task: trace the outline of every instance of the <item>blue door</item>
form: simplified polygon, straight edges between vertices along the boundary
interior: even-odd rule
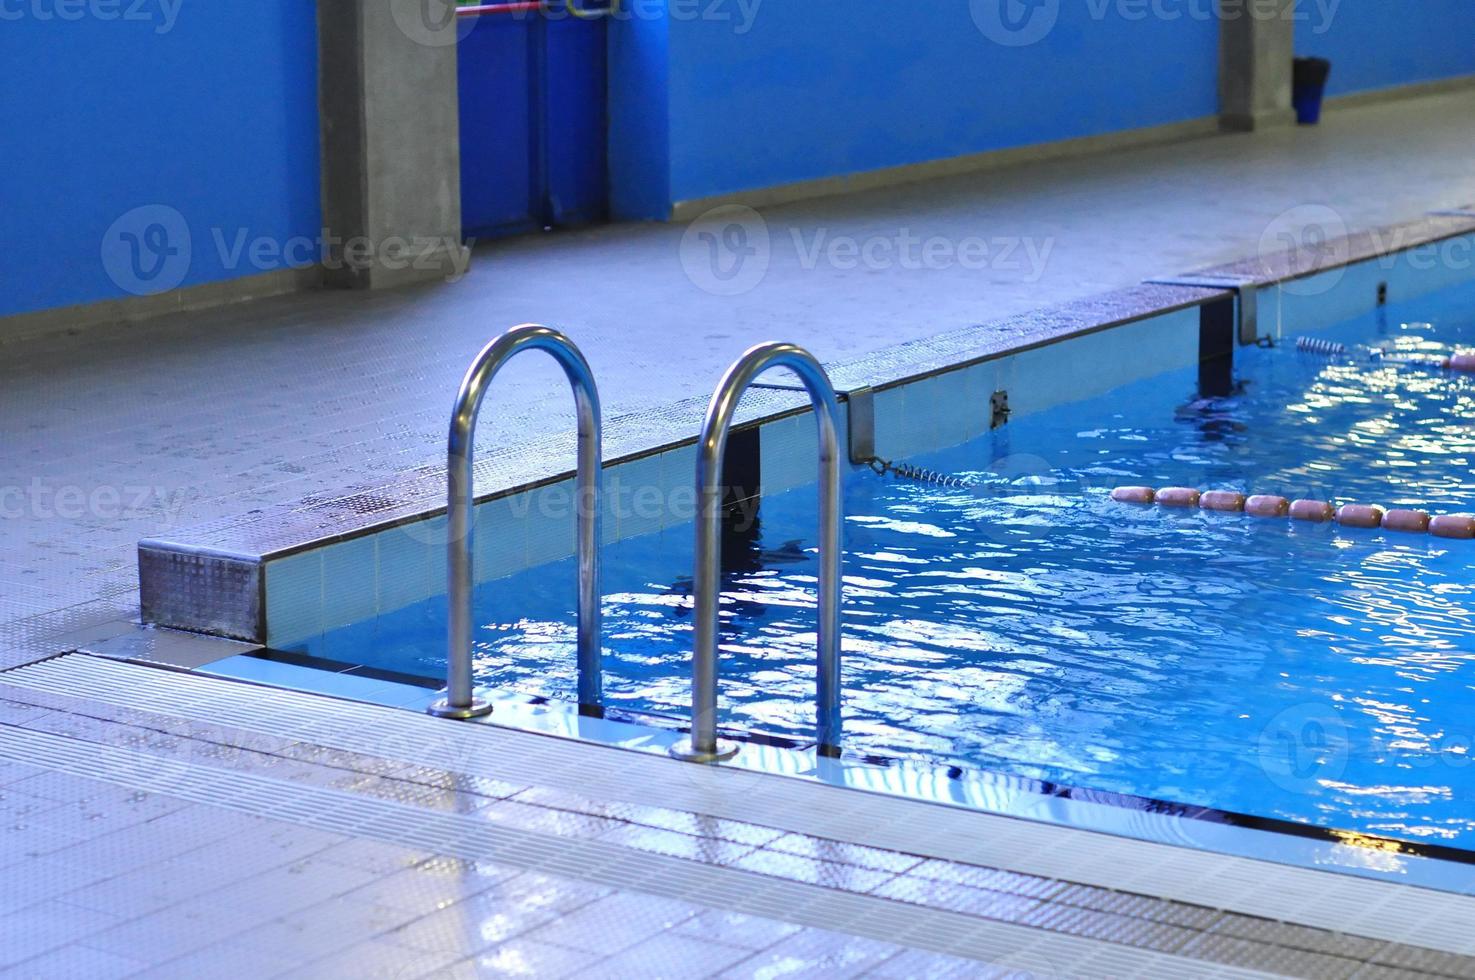
[[[606,104],[606,21],[592,10],[575,15],[558,0],[545,3],[513,2],[464,7],[459,52],[459,82],[463,236],[483,238],[544,228],[604,221],[607,213]]]

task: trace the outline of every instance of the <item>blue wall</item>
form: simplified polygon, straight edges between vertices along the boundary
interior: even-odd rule
[[[222,255],[214,233],[218,229],[229,254],[241,237],[281,245],[298,236],[315,241],[321,233],[318,121],[316,4],[307,0],[253,0],[249,3],[146,0],[115,5],[119,11],[137,10],[142,18],[99,19],[87,12],[111,7],[84,5],[81,19],[37,18],[58,4],[0,1],[0,64],[5,66],[5,95],[0,101],[0,168],[0,238],[6,245],[0,292],[0,315],[155,292],[175,282],[185,286],[281,268],[287,262],[269,246],[256,254]],[[132,272],[133,242],[141,242],[141,277]],[[148,204],[162,207],[140,212],[116,227],[118,218]]]
[[[901,4],[874,0],[776,0],[759,4],[746,23],[737,0],[717,5],[727,18],[667,16],[667,38],[653,24],[623,26],[627,34],[644,31],[642,88],[630,88],[617,73],[611,91],[647,91],[668,72],[668,191],[661,204],[1023,145],[1160,125],[1218,113],[1218,23],[1186,12],[1176,19],[1123,17],[1136,6],[1065,0],[1058,5],[1058,17],[1038,39],[1013,47],[990,38],[976,16],[995,0],[908,0]],[[652,157],[660,158],[660,145],[648,139]],[[660,216],[647,202],[646,216]]]
[[[665,219],[671,204],[670,190],[669,33],[665,17],[622,17],[609,26],[609,103],[608,108],[610,209],[614,217],[634,219]]]
[[[1475,74],[1475,2],[1464,0],[1343,0],[1323,25],[1312,7],[1306,11],[1307,21],[1298,25],[1296,48],[1299,55],[1326,57],[1334,63],[1327,94],[1335,95]]]

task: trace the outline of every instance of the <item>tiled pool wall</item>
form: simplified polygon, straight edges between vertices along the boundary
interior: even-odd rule
[[[990,430],[992,394],[1007,390],[1013,418],[1099,394],[1123,384],[1195,363],[1198,357],[1201,309],[1191,307],[1023,353],[994,358],[888,387],[874,394],[876,451],[881,456],[899,458],[956,445]],[[446,592],[446,518],[441,514],[266,561],[264,603],[267,647],[286,652],[301,651],[324,632],[389,613]],[[571,478],[477,503],[472,543],[477,584],[504,579],[524,569],[567,558],[575,551],[575,508]],[[610,543],[691,523],[695,512],[696,444],[690,442],[606,466],[601,511],[603,542]],[[761,494],[775,494],[817,481],[817,435],[814,413],[804,408],[764,420],[742,431],[756,430]],[[1104,356],[1125,346],[1139,352],[1131,358]],[[728,482],[741,482],[739,474],[728,472]],[[848,420],[840,444],[848,442]]]
[[[875,451],[884,458],[902,459],[967,442],[992,428],[991,395],[1006,392],[1011,419],[1094,397],[1123,385],[1193,365],[1201,359],[1212,321],[1232,322],[1233,294],[1188,290],[1183,305],[1015,352],[991,354],[877,385],[873,394]],[[303,651],[320,634],[392,612],[446,593],[444,514],[395,523],[260,556],[255,595],[244,583],[238,590],[257,603],[255,636],[238,636],[284,652]],[[1404,301],[1472,279],[1471,262],[1451,261],[1451,256],[1475,253],[1475,234],[1466,234],[1255,288],[1260,334],[1278,340],[1326,328],[1372,311],[1382,302]],[[478,585],[573,555],[575,535],[572,477],[484,499],[474,509],[474,557]],[[601,535],[605,544],[690,523],[695,509],[695,435],[684,441],[610,462],[605,468]],[[817,475],[815,422],[808,408],[791,408],[739,427],[756,446],[759,492],[770,495],[813,483]],[[742,481],[729,453],[728,483]],[[165,623],[209,631],[209,624]],[[835,370],[843,390],[850,371]],[[781,374],[763,380],[783,383]]]
[[[1367,314],[1378,306],[1380,291],[1387,303],[1400,303],[1475,279],[1475,235],[1458,235],[1298,278],[1258,287],[1257,298],[1260,332],[1277,340],[1322,329]]]

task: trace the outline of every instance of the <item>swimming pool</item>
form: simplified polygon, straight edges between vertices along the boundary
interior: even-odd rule
[[[1442,512],[1475,511],[1475,495],[1465,479],[1475,440],[1468,426],[1475,379],[1368,358],[1365,346],[1429,353],[1475,343],[1475,296],[1467,290],[1426,298],[1413,310],[1385,309],[1317,335],[1349,345],[1351,354],[1328,358],[1281,347],[1237,350],[1236,389],[1224,398],[1199,398],[1195,370],[1176,371],[1013,421],[978,440],[909,461],[977,482],[963,489],[900,481],[857,468],[846,481],[845,751],[1003,773],[1041,782],[1459,848],[1475,843],[1471,726],[1472,542],[1116,504],[1107,495],[1115,484],[1185,485],[1416,506]],[[804,740],[812,735],[815,527],[812,487],[767,496],[749,527],[735,528],[726,546],[721,675],[723,725]],[[606,704],[680,724],[689,711],[691,525],[610,543],[604,550]],[[571,701],[575,683],[570,559],[478,587],[477,683]],[[443,673],[444,600],[431,600],[318,637],[307,652],[429,677]]]

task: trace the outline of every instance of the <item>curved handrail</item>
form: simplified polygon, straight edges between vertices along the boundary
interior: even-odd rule
[[[673,756],[687,761],[710,762],[732,758],[738,747],[716,737],[718,622],[721,547],[722,461],[729,430],[742,394],[763,371],[784,366],[799,376],[811,399],[819,429],[819,473],[820,568],[818,592],[816,727],[820,755],[838,756],[840,739],[841,525],[842,514],[839,434],[841,418],[837,397],[825,370],[809,352],[790,343],[766,343],[751,348],[727,370],[711,399],[699,440],[696,482],[698,502],[694,583],[695,621],[691,736],[671,748]]]
[[[460,387],[450,423],[447,472],[448,524],[447,557],[448,583],[448,633],[447,696],[426,709],[436,716],[465,719],[490,713],[490,703],[475,696],[472,680],[472,646],[471,601],[474,582],[472,548],[474,431],[480,407],[490,383],[505,362],[526,349],[547,351],[561,366],[572,388],[577,408],[577,466],[576,489],[578,577],[578,615],[577,632],[578,694],[581,710],[598,713],[602,705],[601,622],[598,557],[602,443],[600,402],[590,367],[578,348],[560,332],[542,325],[526,324],[513,328],[486,346],[471,364]]]

